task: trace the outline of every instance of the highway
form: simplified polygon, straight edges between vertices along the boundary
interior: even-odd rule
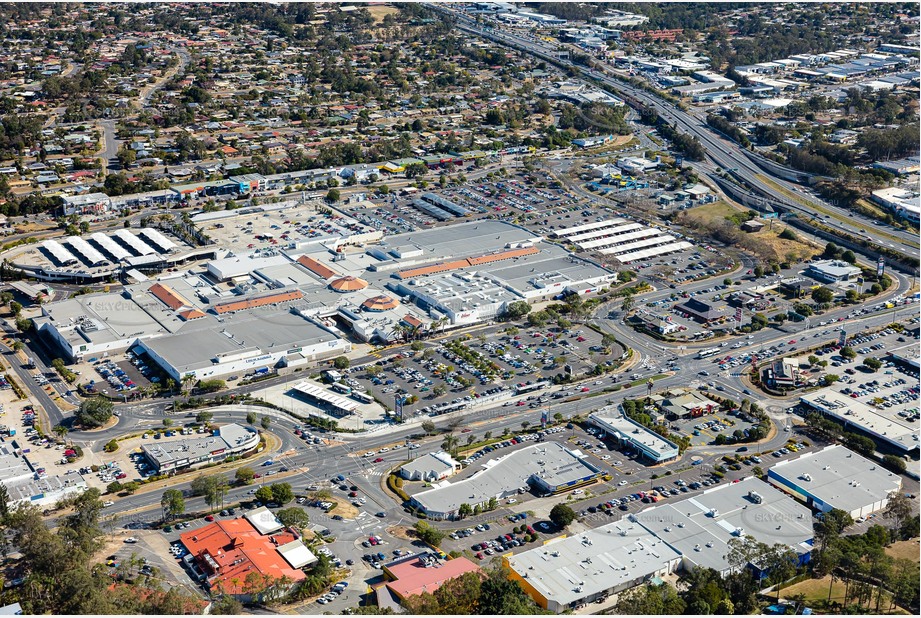
[[[428,4],[429,7],[452,16],[460,29],[498,43],[513,47],[554,63],[578,69],[580,79],[590,78],[634,106],[641,104],[656,111],[660,117],[681,131],[697,138],[707,151],[707,157],[713,167],[707,170],[708,176],[717,177],[716,167],[721,168],[765,198],[780,202],[789,210],[808,220],[821,220],[822,224],[839,232],[861,238],[871,236],[880,243],[902,254],[916,259],[918,254],[917,232],[894,228],[872,222],[853,223],[853,212],[829,204],[796,184],[771,176],[752,161],[749,154],[737,144],[719,136],[700,119],[656,95],[612,77],[607,73],[574,64],[568,58],[560,59],[555,49],[533,38],[526,38],[498,29],[486,29],[461,12],[442,5]],[[796,201],[780,192],[777,187],[796,197]]]

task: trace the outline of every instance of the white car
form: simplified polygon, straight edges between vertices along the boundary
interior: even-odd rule
[[[627,481],[625,480],[621,480],[618,484],[618,486],[625,486],[627,485]]]
[[[138,539],[135,537],[129,537],[125,539],[124,538],[124,543],[131,544],[137,543]]]
[[[103,504],[104,509],[106,507],[113,506],[115,502],[111,501],[107,501],[103,502]]]

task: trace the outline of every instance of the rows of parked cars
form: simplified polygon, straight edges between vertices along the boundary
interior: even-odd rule
[[[128,376],[126,372],[119,367],[116,363],[108,360],[100,360],[94,363],[96,370],[109,384],[114,389],[119,392],[135,390],[137,386]],[[95,381],[90,381],[90,390],[95,390]]]

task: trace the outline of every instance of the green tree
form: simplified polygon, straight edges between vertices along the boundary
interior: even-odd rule
[[[873,357],[866,357],[863,362],[863,365],[872,370],[875,371],[879,370],[882,366],[882,362],[878,359]]]
[[[333,364],[336,370],[343,370],[349,368],[350,364],[349,359],[345,356],[339,356],[334,359]]]
[[[294,500],[294,495],[292,487],[288,482],[281,482],[279,483],[275,483],[271,485],[273,501],[283,505]]]
[[[257,419],[257,414],[253,411],[249,411],[246,416],[247,423],[251,425],[255,424],[255,423]]]
[[[248,485],[252,483],[255,477],[255,473],[253,469],[245,466],[238,468],[235,472],[235,478],[236,482],[242,485]]]
[[[850,346],[845,346],[841,348],[839,353],[843,358],[850,359],[854,359],[857,355],[854,349]]]
[[[260,424],[263,429],[267,430],[269,427],[271,423],[271,419],[272,418],[267,415],[263,415],[260,420]]]
[[[904,459],[895,455],[888,454],[883,456],[883,461],[886,466],[900,474],[906,470],[907,466]]]
[[[422,430],[424,431],[426,435],[431,435],[435,433],[435,423],[430,420],[424,420],[421,425]]]
[[[185,505],[183,491],[176,489],[168,489],[163,492],[160,501],[164,519],[168,520],[178,516],[185,512]]]
[[[469,516],[473,513],[473,509],[469,503],[462,503],[458,510],[458,515],[461,519],[465,518]]]
[[[889,496],[889,500],[883,515],[885,518],[894,520],[896,530],[901,530],[905,522],[911,517],[912,511],[912,501],[903,492],[894,491]]]
[[[278,510],[276,515],[279,520],[285,527],[302,529],[309,524],[309,516],[302,508],[295,506]]]
[[[561,503],[554,506],[550,511],[549,518],[554,524],[561,528],[565,528],[576,519],[576,513],[567,505]]]
[[[263,503],[271,503],[274,499],[274,495],[271,486],[267,485],[262,485],[264,486],[259,487],[254,494],[254,498],[259,501]]]
[[[515,301],[508,304],[502,314],[502,317],[511,320],[519,319],[527,315],[531,312],[531,305],[525,301]]]
[[[92,428],[101,427],[112,418],[114,406],[112,402],[107,399],[100,397],[96,397],[82,401],[76,416],[76,420],[79,425],[88,428]]]
[[[332,188],[327,193],[325,198],[327,202],[334,203],[339,201],[341,197],[340,191],[338,189]]]
[[[196,421],[199,423],[206,424],[210,423],[213,418],[213,413],[209,411],[204,410],[197,413],[196,417]]]
[[[823,286],[813,290],[811,297],[814,302],[818,304],[827,304],[833,301],[834,297],[834,292],[828,288]]]
[[[123,484],[119,481],[113,481],[106,486],[106,493],[111,494],[115,494],[119,492],[123,489]]]
[[[446,536],[446,534],[438,529],[433,527],[424,521],[420,521],[415,524],[414,529],[418,538],[424,542],[429,544],[434,547],[438,547],[442,541]]]
[[[105,444],[104,449],[105,452],[109,453],[117,451],[119,449],[119,445],[117,440],[113,438]]]
[[[203,496],[208,506],[212,508],[223,503],[228,487],[227,479],[221,475],[213,475],[211,476],[200,476],[193,480],[190,485],[192,491],[194,495]]]

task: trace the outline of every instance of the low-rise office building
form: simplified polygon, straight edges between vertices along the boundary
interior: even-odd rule
[[[503,560],[510,572],[510,579],[517,582],[540,607],[558,613],[598,600],[675,571],[681,563],[681,554],[637,524],[625,519],[566,538],[562,536],[542,546],[514,555],[505,556]]]
[[[404,479],[412,481],[419,480],[430,482],[442,480],[451,476],[462,469],[462,465],[442,450],[419,457],[400,467],[400,474]]]
[[[840,445],[831,445],[820,451],[808,453],[794,459],[778,463],[768,471],[768,481],[780,489],[804,501],[808,506],[821,512],[837,509],[847,512],[855,519],[886,508],[892,493],[900,491],[902,484],[900,476]]]
[[[463,503],[473,508],[486,505],[490,500],[507,498],[532,488],[540,494],[554,494],[594,482],[603,475],[602,471],[587,460],[581,452],[571,450],[556,442],[544,442],[530,445],[504,456],[486,461],[482,469],[465,479],[452,483],[445,481],[437,487],[419,493],[411,497],[410,503],[434,519],[454,519]]]
[[[821,260],[812,263],[805,271],[806,275],[812,278],[825,283],[832,283],[850,281],[854,279],[862,273],[859,268],[841,260]]]
[[[679,454],[679,447],[675,444],[624,415],[623,410],[619,407],[609,406],[590,415],[589,420],[592,424],[601,429],[610,437],[632,447],[644,458],[654,463],[661,463],[676,459]]]
[[[160,474],[220,461],[231,455],[237,455],[250,451],[259,445],[259,434],[255,429],[232,423],[216,429],[212,435],[191,437],[185,440],[163,442],[142,445],[142,452]]]

